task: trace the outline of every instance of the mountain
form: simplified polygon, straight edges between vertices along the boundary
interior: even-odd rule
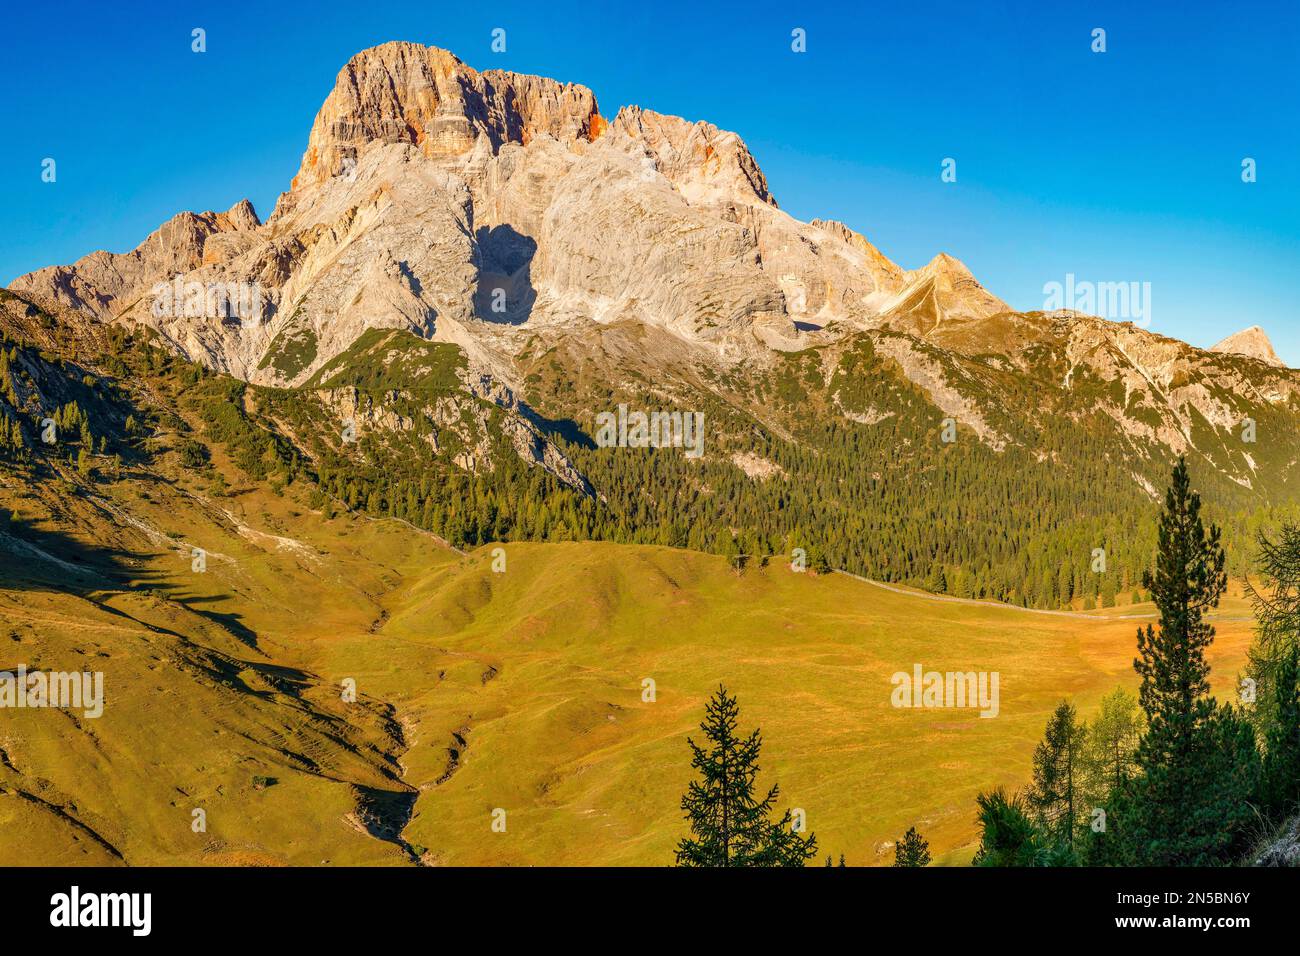
[[[1271,342],[1263,329],[1255,325],[1229,336],[1212,346],[1210,351],[1230,354],[1243,355],[1276,367],[1286,367],[1274,350]]]
[[[845,226],[800,223],[778,209],[755,160],[736,134],[630,106],[607,121],[585,87],[497,71],[476,72],[445,51],[393,42],[359,54],[343,69],[313,124],[300,170],[264,225],[244,202],[225,214],[179,215],[126,257],[97,253],[75,264],[22,276],[11,287],[107,318],[151,324],[186,355],[253,382],[299,385],[371,327],[400,328],[463,347],[473,361],[509,383],[522,338],[571,334],[576,327],[630,320],[662,328],[726,365],[778,348],[800,348],[810,330],[837,321],[856,328],[890,311],[902,321],[920,312],[963,319],[1009,309],[982,289],[959,262],[943,255],[917,273],[906,273]],[[265,300],[263,322],[230,324],[214,316],[155,316],[149,289],[180,274],[181,282],[256,284]]]
[[[352,505],[405,515],[462,545],[506,537],[606,537],[720,550],[784,549],[802,535],[847,570],[918,584],[967,571],[973,592],[1005,600],[1054,603],[1089,585],[1087,555],[1102,542],[1121,555],[1129,583],[1140,571],[1136,517],[1158,494],[1174,456],[1189,455],[1235,528],[1245,529],[1253,512],[1294,502],[1300,465],[1299,373],[1220,349],[1205,351],[1152,331],[1073,312],[1017,312],[986,289],[960,261],[942,252],[921,269],[904,270],[853,228],[826,218],[800,223],[780,208],[756,160],[737,134],[631,105],[606,118],[585,86],[500,71],[476,71],[446,50],[389,42],[357,54],[344,66],[311,127],[300,169],[264,223],[244,201],[225,213],[179,214],[129,254],[98,253],[15,279],[9,293],[56,322],[71,314],[140,333],[177,356],[233,378],[251,427],[267,428],[298,455],[315,482]],[[706,440],[697,459],[597,447],[597,417],[620,406],[703,414]],[[479,485],[488,503],[471,514],[448,488]],[[988,541],[1002,527],[1033,528],[1010,546]],[[1016,515],[1016,502],[1033,499],[1038,515]]]
[[[971,801],[989,785],[1023,786],[1043,723],[1066,691],[1086,710],[1131,670],[1133,619],[1153,615],[1151,604],[1062,616],[873,586],[844,575],[792,573],[784,561],[753,562],[740,574],[731,560],[680,548],[592,541],[506,542],[461,552],[414,524],[420,513],[374,514],[331,497],[322,457],[303,458],[293,396],[251,388],[182,360],[144,334],[73,312],[47,313],[11,295],[0,296],[0,366],[7,440],[0,444],[0,622],[8,653],[0,668],[102,673],[106,706],[95,718],[75,709],[7,708],[0,746],[0,824],[25,838],[0,842],[0,865],[664,865],[682,829],[678,800],[703,702],[722,678],[740,695],[786,798],[805,810],[821,842],[857,865],[884,864],[901,829],[922,824],[938,860],[966,862],[977,836]],[[998,721],[967,712],[892,708],[888,675],[919,661],[938,667],[976,665],[1009,675]],[[1229,691],[1245,659],[1251,625],[1234,597],[1211,653],[1216,691]],[[360,396],[382,395],[394,365],[368,365],[371,346],[348,361]],[[57,442],[33,441],[28,416],[57,419]],[[486,490],[462,483],[450,491],[475,514]],[[491,829],[494,808],[507,810],[506,833]]]

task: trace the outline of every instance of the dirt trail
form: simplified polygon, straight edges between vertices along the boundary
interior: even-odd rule
[[[1096,613],[1028,608],[986,600],[964,598],[928,593],[888,584],[836,569],[836,573],[890,592],[923,600],[980,606],[1034,614],[1081,619],[1104,623],[1110,621],[1157,619],[1158,613],[1147,613],[1112,615],[1101,615]],[[1210,621],[1233,622],[1247,622],[1255,620],[1249,616],[1223,616],[1210,612],[1205,618]]]

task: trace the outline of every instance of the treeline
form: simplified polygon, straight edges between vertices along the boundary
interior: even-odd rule
[[[1024,408],[995,408],[996,425],[1012,439],[1001,449],[982,442],[967,423],[957,422],[954,441],[944,442],[944,416],[920,389],[863,341],[842,356],[828,383],[816,350],[784,356],[777,370],[737,371],[711,383],[713,389],[671,395],[672,407],[700,410],[708,423],[705,456],[692,461],[675,449],[596,448],[572,434],[597,411],[625,402],[632,408],[660,409],[669,398],[658,384],[610,386],[600,381],[570,382],[570,366],[543,362],[530,378],[552,418],[570,423],[552,436],[624,522],[615,526],[615,540],[675,545],[727,555],[787,554],[801,546],[814,562],[929,590],[1040,608],[1110,606],[1148,597],[1141,584],[1155,534],[1150,492],[1161,480],[1160,447],[1140,450],[1083,389],[1060,400],[1071,404],[1037,410],[1027,390]],[[1233,574],[1242,574],[1255,531],[1278,520],[1263,494],[1213,476]],[[754,455],[775,467],[768,477],[750,477],[734,460],[739,455]],[[1265,480],[1264,454],[1277,455],[1276,442],[1255,450]],[[1216,436],[1198,436],[1212,446]]]

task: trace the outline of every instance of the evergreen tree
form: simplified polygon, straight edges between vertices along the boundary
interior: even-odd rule
[[[896,846],[894,867],[925,867],[931,862],[931,857],[928,842],[916,832],[915,827],[911,827],[900,840]]]
[[[1085,748],[1085,763],[1091,791],[1099,801],[1111,790],[1120,791],[1126,790],[1136,770],[1135,753],[1142,734],[1142,719],[1137,700],[1122,688],[1117,689],[1102,699],[1100,712],[1088,730]]]
[[[1280,699],[1274,687],[1275,672],[1300,645],[1300,526],[1284,522],[1274,535],[1260,533],[1257,539],[1256,566],[1263,583],[1262,588],[1250,587],[1257,624],[1256,638],[1249,654],[1248,674],[1256,681],[1258,698],[1256,708],[1260,727],[1266,728],[1272,723],[1274,706]]]
[[[1158,628],[1138,629],[1138,658],[1133,664],[1141,679],[1139,700],[1149,725],[1137,749],[1138,776],[1130,799],[1121,794],[1115,804],[1123,833],[1123,848],[1131,861],[1154,865],[1211,865],[1225,860],[1241,837],[1252,813],[1247,803],[1257,784],[1258,762],[1250,730],[1230,708],[1219,708],[1210,694],[1205,650],[1213,640],[1214,628],[1203,621],[1204,612],[1216,607],[1227,584],[1219,529],[1213,525],[1207,533],[1200,518],[1200,496],[1192,491],[1185,461],[1179,458],[1159,521],[1156,569],[1144,573],[1143,587],[1150,592],[1159,612]]]
[[[790,810],[774,823],[770,818],[780,789],[775,785],[760,799],[755,788],[762,737],[757,729],[745,738],[737,733],[739,709],[736,697],[728,695],[722,685],[706,705],[706,716],[700,727],[709,745],[704,749],[688,738],[693,754],[692,765],[701,778],[691,782],[680,804],[693,834],[679,842],[675,857],[679,866],[713,867],[730,866],[802,866],[818,852],[814,834],[804,838],[793,831]]]
[[[1024,867],[1036,865],[1042,850],[1033,821],[1027,813],[1023,798],[1018,795],[1009,797],[999,788],[990,792],[978,794],[977,801],[979,809],[978,818],[981,828],[981,841],[972,862],[975,866],[998,867]]]
[[[1035,750],[1033,761],[1033,780],[1027,795],[1027,803],[1034,812],[1041,829],[1057,843],[1072,846],[1077,816],[1082,750],[1085,738],[1085,728],[1077,721],[1075,708],[1066,701],[1062,701],[1048,722],[1043,739]]]

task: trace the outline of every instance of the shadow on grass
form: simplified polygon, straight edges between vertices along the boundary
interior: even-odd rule
[[[210,610],[197,605],[229,599],[229,596],[206,596],[187,598],[159,572],[145,565],[158,554],[89,545],[64,533],[0,516],[0,589],[19,591],[45,591],[68,594],[87,600],[105,612],[136,620],[104,602],[109,593],[152,594],[177,604],[223,629],[239,642],[253,649],[258,649],[256,633],[241,622],[240,614]]]

